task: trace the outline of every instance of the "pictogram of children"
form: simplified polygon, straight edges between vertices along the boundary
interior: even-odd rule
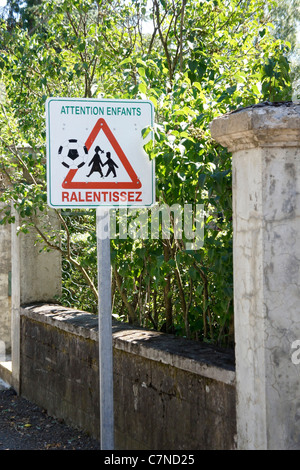
[[[95,149],[95,154],[90,162],[88,166],[90,166],[92,163],[92,167],[89,174],[86,176],[89,177],[92,173],[96,172],[99,172],[101,177],[103,177],[102,167],[103,165],[99,152],[104,153],[104,151],[98,146],[96,146]]]
[[[115,168],[118,168],[118,165],[113,161],[111,157],[111,153],[109,152],[106,153],[107,160],[103,165],[103,166],[108,165],[108,170],[105,176],[106,177],[112,172],[114,176],[113,175],[114,179],[116,176],[116,172]]]

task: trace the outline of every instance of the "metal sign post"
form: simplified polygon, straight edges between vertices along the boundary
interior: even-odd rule
[[[99,301],[98,314],[99,344],[99,355],[100,403],[100,436],[101,450],[114,450],[114,419],[113,396],[113,362],[112,339],[111,293],[111,273],[110,250],[110,214],[109,209],[99,206],[96,211],[97,237],[98,282]]]

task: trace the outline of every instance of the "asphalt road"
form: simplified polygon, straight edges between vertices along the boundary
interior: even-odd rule
[[[31,403],[22,397],[18,396],[12,388],[7,388],[7,385],[0,378],[0,450],[99,450],[100,446],[99,442],[93,439],[81,431],[70,427],[64,423],[48,415],[46,411]]]

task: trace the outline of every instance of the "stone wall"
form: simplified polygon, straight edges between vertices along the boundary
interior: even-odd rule
[[[132,327],[113,321],[115,443],[116,449],[181,450],[215,449],[233,449],[235,445],[236,424],[235,413],[235,373],[233,352],[222,350],[174,336]],[[46,409],[50,415],[63,419],[67,423],[85,430],[95,437],[99,438],[99,385],[98,356],[98,318],[91,314],[54,305],[39,305],[24,306],[21,311],[21,354],[20,385],[21,395]]]

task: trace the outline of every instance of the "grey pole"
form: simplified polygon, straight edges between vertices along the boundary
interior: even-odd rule
[[[111,293],[111,273],[110,250],[110,214],[109,209],[102,207],[97,207],[96,215],[97,233],[98,282],[99,302],[98,312],[99,344],[99,372],[100,402],[100,436],[101,450],[114,450],[114,420],[113,397],[113,362],[112,339]]]

